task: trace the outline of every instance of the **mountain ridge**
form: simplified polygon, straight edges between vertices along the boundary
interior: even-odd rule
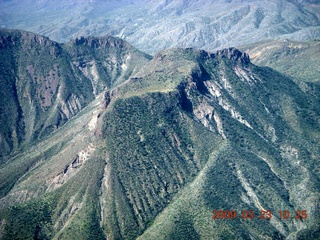
[[[38,139],[60,127],[93,100],[95,96],[107,88],[112,87],[113,81],[121,82],[135,71],[130,65],[134,60],[136,69],[151,57],[133,48],[122,40],[110,37],[90,38],[92,42],[109,38],[109,45],[94,46],[94,55],[91,47],[79,46],[78,51],[71,41],[69,45],[62,45],[50,40],[49,38],[22,31],[2,29],[0,35],[2,70],[1,76],[2,92],[2,106],[3,129],[1,139],[1,158],[23,145]],[[103,53],[107,62],[98,57]],[[111,62],[105,57],[114,58],[115,64]],[[88,62],[82,64],[83,58]],[[98,80],[100,75],[103,80]],[[84,52],[78,52],[82,48]],[[100,71],[103,65],[104,70]]]
[[[302,90],[291,78],[269,68],[257,66],[251,63],[249,55],[234,48],[229,48],[212,53],[191,48],[163,50],[151,58],[135,50],[117,48],[112,51],[108,48],[96,52],[96,46],[104,45],[109,41],[108,37],[89,40],[82,38],[62,46],[61,52],[67,56],[69,66],[84,80],[79,83],[80,92],[86,89],[81,83],[88,83],[92,100],[61,126],[21,151],[7,157],[5,163],[0,163],[0,239],[22,238],[27,239],[72,239],[76,238],[93,239],[172,239],[245,238],[310,239],[320,237],[318,224],[320,217],[317,209],[320,199],[319,187],[320,181],[319,148],[320,134],[318,97]],[[274,216],[269,220],[259,218],[250,220],[212,220],[212,210],[235,210],[240,218],[242,211],[251,209],[257,217],[265,210],[271,210]],[[133,61],[128,76],[109,69],[120,69],[129,53],[141,61]],[[94,91],[94,65],[97,70],[100,83],[105,87]],[[278,211],[289,210],[293,216],[287,220],[279,218]],[[295,219],[296,210],[307,210],[308,217],[304,219]],[[115,65],[105,59],[116,58]],[[26,57],[24,66],[30,66]],[[41,45],[38,40],[32,44]],[[23,68],[28,74],[30,70]]]

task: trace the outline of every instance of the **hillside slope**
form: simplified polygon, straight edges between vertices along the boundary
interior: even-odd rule
[[[1,100],[0,115],[1,124],[0,128],[0,163],[5,156],[20,150],[41,139],[63,125],[93,100],[95,96],[104,90],[122,82],[149,60],[149,56],[137,50],[121,39],[106,36],[98,38],[78,39],[65,45],[56,43],[45,37],[23,31],[0,29],[0,36],[0,96]],[[89,41],[92,45],[87,45],[85,41]]]
[[[62,127],[24,152],[16,155],[0,166],[2,188],[0,203],[0,238],[5,239],[23,238],[28,239],[136,239],[217,239],[225,237],[232,239],[264,239],[268,237],[279,239],[315,239],[319,237],[320,164],[319,159],[320,127],[318,98],[301,90],[293,80],[269,68],[259,67],[252,64],[248,55],[232,48],[212,53],[193,49],[170,49],[159,52],[138,71],[123,82],[97,95],[95,99]],[[212,220],[212,210],[237,210],[238,219]],[[257,218],[250,220],[241,220],[242,210],[253,210]],[[280,219],[279,211],[289,210],[292,216],[288,219]],[[265,209],[273,212],[271,220],[260,217]],[[295,217],[298,210],[305,210],[308,215],[303,219]],[[18,171],[28,162],[34,163],[25,171]]]
[[[251,59],[254,64],[262,66],[268,66],[282,73],[286,74],[295,80],[296,83],[316,82],[320,82],[320,70],[318,67],[320,63],[320,41],[314,41],[300,42],[285,40],[269,41],[243,46],[239,48],[249,54]]]
[[[320,64],[320,41],[315,41],[299,42],[287,40],[278,40],[276,41],[267,41],[243,46],[239,49],[249,54],[253,63],[262,66],[268,66],[288,76],[294,80],[304,92],[311,96],[319,102],[320,100],[319,92],[320,88],[320,70],[318,67]]]

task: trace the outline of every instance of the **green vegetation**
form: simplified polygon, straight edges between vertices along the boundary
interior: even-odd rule
[[[145,94],[140,97],[132,97],[116,101],[113,106],[113,110],[105,116],[104,134],[112,170],[111,177],[121,187],[113,191],[120,191],[127,196],[124,203],[118,204],[117,212],[123,212],[128,225],[123,231],[120,227],[121,232],[128,234],[133,230],[136,237],[160,211],[171,201],[173,196],[187,183],[193,179],[208,157],[210,146],[214,144],[214,137],[210,141],[206,135],[210,132],[199,137],[193,136],[192,131],[198,131],[199,126],[194,126],[189,116],[181,113],[176,91],[171,93],[151,93]],[[124,235],[123,239],[131,239],[130,235]],[[131,223],[136,224],[136,228],[129,227]],[[138,225],[144,226],[139,232]],[[132,207],[137,210],[132,212]]]
[[[114,87],[128,78],[152,57],[137,50],[123,40],[111,37],[82,39],[75,40],[66,45],[56,43],[45,37],[24,31],[0,29],[1,50],[0,59],[2,63],[0,67],[0,86],[1,102],[0,114],[2,121],[0,128],[2,135],[0,145],[0,163],[4,161],[5,156],[22,149],[26,149],[34,143],[43,139],[63,125],[92,101],[94,97],[107,88]]]
[[[316,210],[320,200],[319,142],[320,136],[318,87],[316,83],[311,84],[308,92],[303,91],[289,78],[267,67],[258,67],[250,63],[248,56],[233,48],[212,53],[191,49],[178,49],[164,50],[147,63],[148,55],[138,63],[147,62],[139,71],[134,69],[134,61],[129,72],[110,71],[110,65],[104,66],[102,55],[109,54],[121,62],[131,50],[123,41],[107,37],[103,38],[78,39],[61,49],[65,55],[61,56],[59,68],[62,100],[74,104],[76,94],[84,101],[82,107],[73,109],[69,116],[55,105],[43,108],[48,98],[37,101],[37,92],[44,88],[21,83],[29,92],[33,89],[39,115],[32,115],[32,109],[23,112],[29,120],[24,127],[31,136],[42,140],[17,145],[17,151],[8,156],[0,165],[0,238],[7,239],[220,239],[284,239],[290,236],[297,238],[317,238],[320,217]],[[99,62],[96,66],[102,87],[112,87],[104,92],[95,85],[93,75],[86,75],[94,64],[83,60],[86,55],[91,62],[95,53]],[[261,219],[243,220],[240,213],[244,210],[252,210],[257,217],[263,209],[272,211],[273,216],[270,221]],[[234,220],[224,219],[212,220],[212,210],[237,210],[238,218]],[[288,209],[294,216],[295,210],[306,210],[308,218],[301,220],[293,218],[286,220],[280,218],[277,213]],[[116,51],[111,53],[102,47],[101,53],[97,48],[107,44],[114,45]],[[85,103],[85,95],[92,96],[95,90],[96,98],[89,103]],[[46,77],[41,78],[39,69],[39,85],[44,84]],[[54,129],[48,127],[59,122],[58,128]],[[29,73],[18,76],[32,78]],[[133,50],[132,54],[138,57],[140,53]],[[13,111],[20,103],[9,107]],[[40,118],[34,119],[30,128],[32,116]]]
[[[46,201],[37,201],[35,202],[29,202],[29,203],[12,207],[6,212],[2,215],[6,220],[4,230],[3,239],[52,239],[52,219],[51,219],[53,207]]]
[[[241,47],[241,50],[246,51],[250,56],[253,63],[262,66],[268,66],[276,70],[289,76],[304,89],[306,88],[304,82],[315,82],[319,81],[320,71],[318,67],[320,61],[319,56],[320,40],[312,40],[305,42],[301,42],[285,40],[276,40],[274,41],[264,42]]]

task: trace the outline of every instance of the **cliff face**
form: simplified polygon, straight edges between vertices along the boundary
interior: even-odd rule
[[[121,46],[122,40],[114,38],[110,40],[108,45],[89,45],[87,51],[80,51],[79,40],[67,50],[61,45],[47,38],[30,33],[11,30],[1,30],[0,37],[1,65],[1,77],[1,115],[0,158],[14,151],[19,150],[20,146],[41,139],[61,126],[74,116],[90,102],[104,89],[121,82],[120,76],[128,77],[133,72],[134,68],[138,69],[140,64],[148,60],[147,55],[140,54],[128,44]],[[99,54],[103,54],[121,65],[113,70],[113,65],[104,68],[103,73],[99,71],[104,63],[97,63]],[[137,61],[132,69],[127,70],[132,61]],[[90,38],[90,42],[98,42],[102,40]],[[123,54],[124,61],[115,58]],[[114,53],[108,55],[108,51]]]

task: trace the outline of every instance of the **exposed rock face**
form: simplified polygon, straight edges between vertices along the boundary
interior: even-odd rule
[[[1,86],[0,95],[2,99],[2,106],[0,110],[1,118],[0,145],[0,159],[16,150],[23,144],[27,145],[46,136],[54,131],[77,114],[97,95],[106,88],[110,88],[123,81],[138,69],[144,62],[148,61],[149,56],[140,52],[121,39],[106,36],[101,38],[83,38],[77,39],[64,46],[52,41],[48,38],[27,32],[3,29],[0,33],[1,71]]]
[[[61,126],[68,120],[81,110],[86,104],[92,100],[93,96],[92,92],[74,87],[80,81],[86,81],[83,76],[79,78],[74,74],[66,57],[62,52],[62,48],[57,43],[53,42],[47,38],[30,33],[24,32],[6,30],[2,30],[0,35],[2,40],[1,49],[2,62],[7,62],[2,67],[1,81],[5,87],[1,92],[1,98],[11,98],[11,104],[10,102],[3,105],[7,114],[2,116],[3,125],[10,124],[10,127],[0,132],[4,135],[0,144],[5,151],[1,150],[1,157],[9,153],[13,150],[18,150],[20,145],[23,143],[27,144],[35,140],[44,136],[48,133]],[[15,132],[17,141],[16,139],[12,144],[10,135]],[[7,69],[11,69],[12,73],[8,76]],[[16,110],[21,115],[14,115]],[[9,87],[13,90],[9,91],[5,89]]]
[[[121,49],[122,48],[131,47],[130,44],[122,40],[123,39],[115,38],[110,36],[107,36],[98,38],[94,37],[84,37],[76,38],[74,41],[77,46],[83,45],[87,46],[91,48],[102,48],[106,49],[110,47],[113,47]]]
[[[76,174],[88,159],[91,156],[95,149],[93,145],[91,144],[86,147],[86,148],[82,150],[77,154],[75,159],[64,168],[63,172],[61,172],[53,178],[48,181],[47,182],[47,192],[53,191],[55,189],[62,186],[65,183]]]
[[[223,57],[227,57],[228,59],[233,61],[236,62],[238,61],[244,64],[249,64],[250,62],[250,58],[248,54],[244,52],[242,52],[235,48],[228,48],[230,49],[225,49],[221,51],[218,52],[218,56],[219,55]]]
[[[99,38],[91,37],[86,38],[82,37],[78,38],[69,42],[65,47],[72,59],[74,66],[80,70],[92,83],[94,95],[96,95],[105,90],[114,87],[123,82],[133,74],[136,72],[152,57],[139,51],[125,41],[121,39],[109,36],[104,36]]]

